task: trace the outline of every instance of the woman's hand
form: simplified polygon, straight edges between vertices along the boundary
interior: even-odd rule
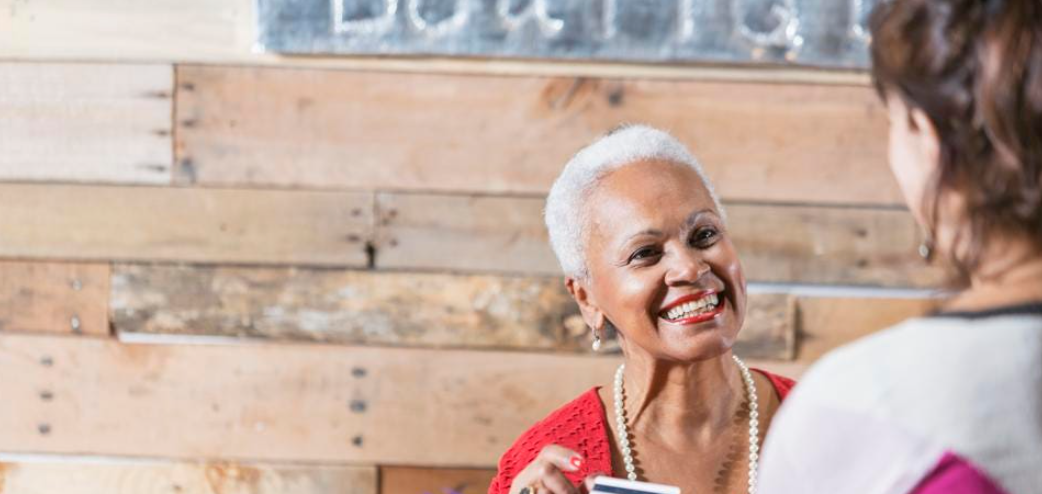
[[[574,472],[580,469],[584,460],[578,453],[558,445],[547,445],[540,452],[537,457],[522,470],[514,479],[509,492],[511,494],[580,494],[580,490],[571,483],[565,476],[563,472]],[[522,493],[527,486],[531,491]]]

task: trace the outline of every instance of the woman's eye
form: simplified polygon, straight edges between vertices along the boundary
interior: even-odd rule
[[[630,262],[649,258],[657,255],[657,250],[653,248],[649,247],[645,247],[637,250],[630,256],[629,260]]]
[[[693,235],[692,242],[693,245],[703,247],[712,245],[715,242],[719,235],[718,231],[712,228],[707,228],[696,231]]]

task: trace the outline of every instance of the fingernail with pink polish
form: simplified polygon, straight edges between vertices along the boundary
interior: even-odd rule
[[[583,459],[580,456],[576,455],[571,457],[569,461],[572,467],[577,470],[581,468],[583,463]]]

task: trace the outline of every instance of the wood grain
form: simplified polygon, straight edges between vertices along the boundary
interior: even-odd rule
[[[726,198],[771,201],[900,204],[900,195],[885,163],[886,116],[868,87],[674,81],[363,73],[341,71],[185,66],[178,68],[177,179],[183,183],[460,191],[491,193],[545,193],[569,157],[596,136],[624,122],[645,122],[671,130],[699,156],[717,187]]]
[[[20,406],[0,408],[0,450],[12,453],[73,454],[88,451],[96,455],[136,456],[181,459],[205,458],[242,461],[321,461],[412,466],[491,467],[515,438],[539,419],[596,384],[605,385],[619,362],[615,358],[510,352],[398,349],[304,345],[125,344],[109,340],[37,335],[0,335],[0,368],[19,379],[0,379],[0,395]],[[749,364],[788,375],[798,375],[803,366],[753,361]]]
[[[44,332],[103,336],[109,334],[108,306],[110,267],[106,264],[41,263],[12,262],[0,262],[0,332]]]
[[[927,265],[918,254],[922,233],[907,210],[842,207],[775,206],[735,204],[727,206],[729,228],[750,281],[811,283],[900,287],[932,288],[940,286],[946,278],[942,269]]]
[[[163,462],[151,461],[135,462],[123,460],[91,458],[64,458],[60,461],[44,458],[27,461],[0,461],[0,493],[11,494],[293,494],[377,494],[377,476],[375,467],[304,466],[290,466],[225,462]]]
[[[166,184],[171,182],[172,149],[173,69],[168,65],[41,64],[21,63],[0,63],[0,180],[100,182]]]
[[[376,265],[381,268],[408,269],[430,269],[525,274],[558,275],[562,272],[550,246],[542,215],[545,199],[496,196],[485,196],[379,193],[377,197],[377,224],[378,248]]]
[[[43,2],[12,0],[1,0],[0,5],[0,22],[6,26],[0,33],[0,57],[18,60],[44,60],[48,59],[168,61],[191,59],[210,61],[223,60],[230,61],[248,59],[253,38],[252,28],[253,10],[249,0],[231,0],[216,2],[209,0],[155,0],[144,3],[131,0],[59,0]]]
[[[928,298],[827,298],[802,299],[798,302],[799,324],[799,341],[797,359],[802,362],[809,363],[819,358],[830,350],[898,323],[906,319],[925,315],[939,309],[940,299]]]
[[[461,276],[437,273],[397,273],[331,270],[185,267],[118,265],[113,276],[112,305],[114,328],[121,334],[199,335],[399,346],[528,350],[590,351],[591,336],[560,278],[541,277]],[[795,306],[788,295],[754,293],[736,351],[749,358],[790,359],[795,349]],[[610,353],[617,347],[610,341],[601,352]]]
[[[742,204],[727,204],[729,230],[744,265],[746,277],[751,281],[928,287],[942,282],[943,273],[924,264],[916,252],[919,241],[919,232],[911,215],[902,210],[871,208]],[[553,274],[559,273],[559,267],[549,245],[542,215],[543,199],[493,196],[474,197],[425,194],[385,194],[378,195],[376,265],[381,268]]]
[[[495,469],[442,469],[424,468],[382,467],[380,471],[381,479],[381,494],[486,494],[490,484],[496,473]]]
[[[313,192],[9,184],[0,187],[0,257],[44,259],[167,261],[356,266],[367,266],[366,242],[371,235],[372,195],[366,193]]]

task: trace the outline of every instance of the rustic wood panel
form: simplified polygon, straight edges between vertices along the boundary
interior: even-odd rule
[[[606,384],[618,363],[617,359],[513,352],[383,349],[321,345],[281,345],[123,344],[109,340],[36,335],[0,335],[0,368],[19,379],[0,379],[0,395],[20,406],[0,408],[0,450],[12,453],[74,453],[88,451],[98,455],[128,455],[177,459],[208,458],[265,461],[327,461],[380,464],[491,468],[516,436],[541,417],[595,384]],[[789,375],[798,375],[802,366],[756,362],[750,363]]]
[[[903,210],[841,207],[730,204],[725,206],[729,217],[729,227],[744,264],[747,278],[752,281],[826,283],[892,286],[934,286],[943,279],[941,271],[926,266],[918,256],[919,234],[912,216]],[[559,273],[559,267],[549,245],[541,213],[544,203],[542,198],[486,197],[385,193],[378,195],[377,234],[379,246],[375,265],[382,268],[413,269],[440,269],[510,273]]]
[[[622,122],[644,121],[671,130],[694,149],[725,198],[781,201],[898,204],[901,199],[885,161],[886,116],[868,87],[724,83],[720,82],[415,75],[329,71],[187,66],[178,68],[177,179],[187,184],[260,185],[529,193],[545,193],[567,159],[590,139]]]
[[[689,65],[601,63],[570,61],[566,63],[538,63],[497,59],[452,59],[429,57],[287,57],[255,52],[255,4],[253,0],[151,0],[146,3],[129,0],[50,0],[46,1],[0,0],[0,58],[14,60],[164,61],[321,67],[437,73],[481,73],[513,75],[641,76],[645,77],[780,81],[868,85],[868,76],[861,71],[826,71],[800,68],[764,67],[753,70],[716,66],[702,67]]]
[[[484,494],[488,492],[488,488],[496,473],[495,469],[443,469],[421,468],[385,467],[380,469],[381,481],[381,494]]]
[[[920,230],[911,215],[906,210],[862,208],[742,205],[727,206],[729,228],[742,260],[747,278],[752,281],[821,283],[899,287],[935,287],[944,282],[945,274],[940,268],[928,266],[917,253],[921,241]]]
[[[377,494],[377,476],[375,467],[284,466],[260,464],[245,464],[226,462],[200,463],[129,462],[120,460],[64,458],[60,460],[35,459],[31,461],[12,461],[0,462],[0,493],[11,494],[323,494]]]
[[[0,67],[0,180],[47,180],[159,184],[171,182],[172,149],[173,69],[167,65],[110,65],[2,63]]]
[[[376,263],[379,268],[434,269],[553,275],[561,274],[560,268],[549,244],[548,235],[543,219],[544,199],[494,196],[443,195],[379,193],[377,197],[377,233],[379,242]]]
[[[34,258],[261,263],[286,263],[315,265],[363,266],[367,265],[366,243],[371,231],[372,195],[366,193],[308,192],[164,188],[8,184],[0,188],[0,256]]]
[[[175,61],[184,59],[213,61],[220,60],[234,61],[251,58],[253,11],[250,0],[229,0],[218,2],[210,0],[154,0],[144,3],[131,0],[60,0],[43,2],[14,0],[0,0],[0,21],[5,27],[0,33],[0,58],[30,60],[50,59]]]
[[[404,346],[590,351],[591,336],[560,278],[536,277],[461,276],[438,273],[398,273],[328,270],[184,267],[118,265],[113,276],[112,305],[114,328],[121,334],[133,333],[223,336]],[[795,307],[789,296],[773,294],[754,294],[736,352],[751,358],[791,359],[795,337]],[[601,352],[610,353],[614,348],[610,342]]]
[[[59,333],[105,335],[109,334],[108,310],[110,267],[106,264],[0,262],[0,331],[54,332]]]
[[[799,326],[798,348],[797,357],[799,361],[809,363],[819,358],[828,351],[874,332],[896,324],[906,319],[931,313],[939,307],[940,300],[931,298],[908,299],[892,298],[810,298],[798,300]]]

